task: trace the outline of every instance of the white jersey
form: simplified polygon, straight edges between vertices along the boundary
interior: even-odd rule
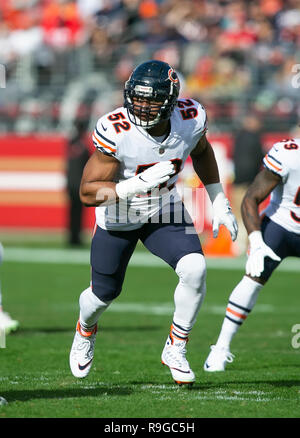
[[[300,139],[284,140],[273,145],[271,149],[265,157],[263,161],[265,168],[282,177],[282,182],[272,191],[271,196],[270,203],[264,212],[271,220],[288,230],[295,233],[300,234]]]
[[[161,207],[168,203],[171,196],[178,200],[178,196],[175,186],[179,173],[182,169],[187,158],[206,131],[206,113],[201,104],[191,99],[180,99],[170,118],[171,129],[169,134],[165,140],[161,142],[150,136],[146,130],[131,123],[127,114],[127,109],[121,107],[101,117],[98,121],[93,134],[93,141],[96,148],[103,153],[115,157],[120,163],[119,171],[115,178],[116,183],[134,176],[148,167],[161,161],[172,160],[177,171],[165,184],[166,188],[157,196],[137,196],[130,200],[107,206],[96,206],[96,224],[102,228],[112,230],[132,230],[140,227],[159,211]]]

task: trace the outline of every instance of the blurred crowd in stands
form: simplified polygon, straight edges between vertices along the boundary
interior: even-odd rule
[[[0,89],[0,132],[47,132],[51,131],[62,132],[69,129],[74,118],[90,118],[91,126],[100,115],[122,103],[124,82],[136,64],[154,58],[168,62],[177,69],[181,79],[182,95],[196,98],[206,106],[210,122],[209,128],[215,132],[233,129],[241,118],[250,112],[259,116],[266,130],[289,130],[296,125],[300,117],[300,82],[296,76],[300,69],[300,0],[76,0],[0,0],[0,64],[4,64],[6,69],[6,87]]]

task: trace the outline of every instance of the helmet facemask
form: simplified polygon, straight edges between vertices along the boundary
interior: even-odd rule
[[[127,93],[127,102],[126,106],[128,110],[128,115],[131,122],[138,126],[145,128],[150,128],[156,125],[162,121],[167,120],[170,116],[173,109],[164,96],[157,97],[155,100],[153,97],[146,94],[134,93]],[[142,104],[147,100],[148,105]]]
[[[169,79],[167,72],[170,67],[166,64],[155,60],[150,66],[154,66],[154,72],[157,65],[161,68],[161,64],[165,64],[167,67],[163,66],[166,72],[164,78],[163,74],[158,78],[145,75],[145,78],[139,71],[139,67],[135,70],[125,85],[124,96],[124,105],[128,112],[128,116],[131,122],[146,129],[150,129],[163,121],[169,119],[176,105],[179,91],[179,85],[175,85],[173,81]],[[145,101],[149,103],[145,106]]]

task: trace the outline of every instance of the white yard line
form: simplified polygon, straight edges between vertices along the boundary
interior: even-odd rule
[[[44,248],[7,247],[4,250],[4,261],[11,262],[36,263],[42,263],[75,264],[89,265],[89,250],[62,249]],[[229,258],[211,258],[207,257],[206,259],[208,269],[240,270],[245,268],[246,257]],[[169,267],[165,262],[150,253],[147,252],[135,251],[130,261],[130,266],[140,266],[159,267],[163,268]],[[279,271],[300,272],[300,259],[296,258],[288,258],[282,262],[278,269]]]
[[[131,302],[127,303],[115,301],[108,308],[106,312],[149,315],[160,316],[169,316],[173,314],[174,310],[174,303],[170,301],[162,303],[150,302],[140,303],[142,302]],[[54,302],[49,302],[48,307],[49,311],[60,312],[64,312],[68,309],[78,309],[78,302],[71,303],[67,302],[64,303],[60,302],[58,304]],[[204,303],[202,311],[206,314],[219,315],[225,315],[226,304],[225,301],[223,305],[211,305]],[[255,307],[255,312],[264,314],[275,313],[276,307],[269,304],[257,303]],[[288,308],[283,309],[286,313],[290,313]],[[280,336],[280,334],[272,334],[272,336]],[[289,310],[294,313],[294,307]]]
[[[144,303],[146,304],[138,303],[123,303],[113,302],[107,310],[107,312],[124,313],[134,313],[156,315],[172,315],[174,311],[174,305],[172,302],[168,303]],[[203,304],[203,311],[207,314],[224,315],[225,313],[226,306],[207,305]],[[265,304],[261,304],[257,303],[255,309],[255,313],[273,313],[275,310],[274,306]]]

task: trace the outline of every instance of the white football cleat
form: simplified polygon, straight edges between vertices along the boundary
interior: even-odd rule
[[[70,353],[69,361],[71,370],[73,375],[78,378],[83,378],[87,376],[91,368],[94,354],[94,349],[97,331],[97,324],[92,331],[88,333],[82,332],[79,320],[76,327],[76,331]]]
[[[191,384],[195,381],[195,377],[194,373],[191,369],[187,360],[185,356],[186,352],[186,348],[187,340],[180,340],[174,337],[170,334],[167,339],[165,346],[162,353],[161,360],[162,364],[168,366],[171,372],[173,378],[176,383],[180,385],[185,384]]]
[[[211,351],[208,356],[204,364],[204,370],[208,372],[226,371],[225,370],[225,368],[227,364],[233,362],[235,356],[227,349],[218,347],[216,345],[212,345],[211,347]]]
[[[17,330],[19,326],[19,322],[15,320],[14,321],[8,313],[1,310],[0,313],[0,328],[3,330],[5,330],[5,333],[8,334],[13,331],[15,331]]]

